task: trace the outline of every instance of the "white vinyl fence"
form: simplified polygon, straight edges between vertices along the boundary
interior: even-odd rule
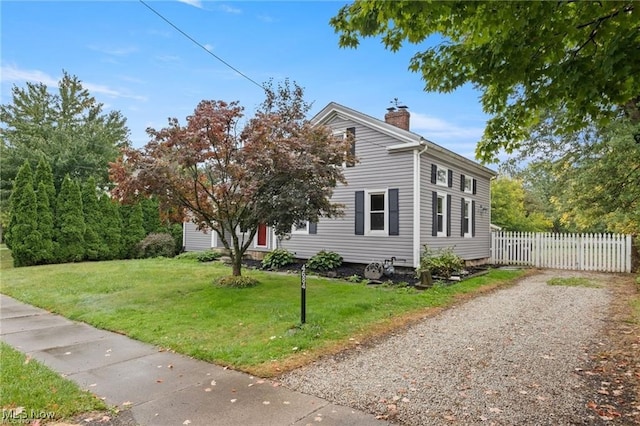
[[[631,235],[611,234],[571,234],[516,232],[492,232],[492,262],[497,264],[518,265],[523,265],[546,268],[609,272],[631,272],[631,261],[632,239]]]

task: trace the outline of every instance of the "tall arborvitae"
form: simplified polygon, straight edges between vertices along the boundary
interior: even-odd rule
[[[103,194],[99,200],[99,205],[102,218],[102,222],[99,228],[99,235],[104,243],[101,249],[100,258],[105,260],[112,259],[116,259],[122,257],[122,220],[118,206],[107,194]]]
[[[41,183],[45,184],[45,188],[49,202],[52,215],[55,214],[56,195],[56,190],[54,182],[54,178],[51,165],[44,157],[41,157],[36,168],[34,179],[34,189],[39,190],[39,184]]]
[[[10,200],[11,217],[7,237],[11,247],[15,267],[27,266],[36,264],[38,255],[40,251],[40,235],[38,230],[37,215],[37,201],[36,194],[33,187],[33,180],[32,171],[29,163],[25,161],[23,165],[19,170],[15,180]]]
[[[53,240],[54,234],[53,213],[51,209],[51,204],[48,197],[49,189],[45,183],[40,181],[37,188],[37,226],[41,240],[40,250],[37,254],[37,264],[45,264],[52,263],[54,259],[54,244]]]
[[[141,202],[143,214],[143,224],[146,234],[164,232],[160,218],[159,209],[159,205],[158,201],[155,197],[153,198],[147,198],[142,200]]]
[[[82,188],[82,203],[85,227],[84,239],[85,243],[85,257],[89,260],[101,260],[101,255],[105,253],[104,242],[101,237],[100,233],[100,229],[102,221],[102,213],[99,208],[96,190],[96,180],[91,176],[84,184]]]
[[[137,203],[132,206],[123,206],[123,210],[126,214],[123,214],[123,230],[122,234],[123,242],[124,257],[129,258],[134,258],[138,257],[138,253],[136,247],[138,243],[144,239],[146,235],[143,223],[143,215],[141,203]]]
[[[57,199],[55,221],[55,229],[56,251],[57,257],[60,262],[70,262],[81,261],[84,257],[84,242],[85,226],[83,214],[81,192],[77,183],[71,180],[70,175],[66,175],[63,181],[60,192]]]

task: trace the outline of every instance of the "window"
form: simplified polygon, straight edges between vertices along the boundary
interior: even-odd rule
[[[309,232],[309,221],[300,221],[296,223],[295,223],[292,228],[292,233],[297,234],[308,234]]]
[[[437,236],[441,237],[443,236],[447,236],[447,196],[444,194],[438,193],[437,198],[436,212],[437,222]]]
[[[473,178],[469,176],[461,175],[461,181],[460,190],[466,193],[472,194],[476,194],[476,187],[477,183],[476,179]]]
[[[385,193],[369,193],[369,231],[385,231]]]
[[[388,214],[387,193],[385,189],[380,191],[369,191],[366,194],[365,229],[365,233],[379,234],[387,233],[387,220]]]
[[[436,164],[432,164],[431,171],[431,183],[441,186],[452,187],[453,175],[453,171],[446,168]]]
[[[451,236],[451,210],[452,196],[449,194],[432,191],[432,236],[437,237],[446,237]]]
[[[343,132],[333,132],[333,137],[336,142],[341,142],[347,139],[351,139],[351,145],[350,143],[349,153],[344,154],[350,154],[351,158],[350,161],[344,162],[343,165],[345,167],[351,167],[355,166],[356,162],[355,152],[356,150],[356,127],[349,127]]]
[[[468,238],[472,236],[472,229],[471,220],[472,216],[471,211],[471,201],[463,199],[462,206],[462,226],[461,233],[463,237]]]
[[[350,150],[350,154],[352,157],[349,162],[348,160],[346,163],[346,167],[351,167],[355,166],[356,161],[355,161],[356,139],[355,140],[356,134],[356,128],[354,127],[349,127],[348,129],[347,127],[345,134],[345,138],[350,138],[351,140]]]
[[[361,190],[355,192],[355,235],[384,235],[393,236],[400,235],[400,224],[399,191],[396,187],[383,190]]]
[[[448,184],[447,174],[447,170],[443,168],[438,167],[437,170],[437,178],[436,183],[439,185],[447,186]]]

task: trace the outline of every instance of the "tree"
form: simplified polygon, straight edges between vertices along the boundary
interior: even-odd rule
[[[102,260],[101,255],[105,253],[104,242],[100,234],[100,229],[103,220],[101,211],[98,204],[98,198],[96,190],[96,180],[91,176],[82,186],[82,199],[83,215],[85,226],[84,240],[85,246],[85,255],[87,260]]]
[[[34,187],[38,189],[41,182],[44,186],[44,190],[46,191],[48,200],[49,200],[51,213],[53,215],[55,208],[56,195],[56,191],[53,174],[50,163],[43,157],[41,157],[37,165],[34,180]]]
[[[599,128],[624,113],[636,122],[640,121],[640,51],[637,47],[640,43],[640,8],[636,2],[628,0],[599,2],[544,1],[516,2],[387,2],[357,1],[343,7],[330,22],[340,37],[341,47],[357,47],[360,38],[380,36],[386,48],[396,51],[406,42],[420,44],[433,35],[441,35],[445,40],[416,54],[411,60],[409,69],[422,74],[427,91],[450,92],[467,83],[482,91],[481,101],[484,111],[492,115],[476,151],[478,158],[490,162],[501,148],[510,152],[527,142],[532,127],[549,111],[564,113],[551,123],[555,134],[570,134],[595,123]]]
[[[40,181],[37,187],[37,228],[40,239],[38,245],[40,249],[37,254],[36,259],[36,264],[46,264],[51,263],[54,259],[54,232],[53,213],[49,199],[49,189],[45,183]]]
[[[134,258],[138,257],[137,244],[145,238],[146,234],[143,224],[144,217],[141,203],[137,202],[132,205],[125,205],[121,206],[122,218],[123,216],[121,233],[122,237],[122,241],[123,257],[128,258]]]
[[[598,140],[571,155],[556,161],[552,166],[561,189],[553,201],[563,209],[563,222],[576,228],[588,231],[597,230],[633,234],[640,234],[640,145],[631,135],[640,133],[640,124],[633,124],[628,121],[622,121],[602,130],[599,134]]]
[[[38,230],[37,213],[38,204],[36,194],[33,188],[33,178],[31,168],[28,162],[25,162],[17,174],[15,184],[15,190],[12,194],[10,200],[11,214],[9,226],[6,237],[12,252],[15,267],[34,265],[41,255],[41,237]]]
[[[640,190],[640,143],[632,136],[640,134],[640,123],[634,123],[629,119],[619,119],[602,128],[592,126],[581,132],[562,136],[554,136],[545,124],[539,125],[529,147],[520,149],[518,155],[505,162],[500,168],[524,181],[526,190],[540,199],[547,200],[545,213],[553,219],[555,230],[578,232],[608,232],[635,233],[639,232]]]
[[[201,228],[212,229],[232,257],[233,275],[241,276],[242,256],[251,245],[260,222],[272,226],[281,234],[290,231],[293,224],[301,220],[317,221],[320,215],[335,216],[341,213],[341,206],[329,202],[333,189],[338,182],[345,183],[341,167],[348,155],[350,141],[335,141],[329,128],[313,125],[305,118],[310,106],[304,101],[302,88],[287,81],[276,88],[269,82],[266,89],[266,99],[254,117],[250,119],[240,133],[235,132],[244,111],[237,102],[201,101],[183,127],[175,118],[169,120],[169,126],[160,130],[148,129],[151,141],[141,150],[126,149],[111,170],[112,179],[118,184],[112,192],[118,199],[130,199],[136,194],[155,195],[163,205],[178,207]]]
[[[25,88],[13,86],[11,103],[0,105],[0,122],[2,126],[0,134],[0,194],[1,200],[7,200],[11,192],[11,184],[21,164],[27,159],[34,168],[41,158],[47,158],[50,162],[54,179],[55,187],[59,189],[65,175],[81,181],[91,176],[95,176],[99,187],[108,184],[108,164],[116,159],[120,148],[129,144],[128,133],[124,118],[119,111],[103,112],[103,105],[97,102],[83,86],[79,79],[64,72],[55,94],[50,92],[47,86],[41,83],[27,83]],[[49,193],[51,202],[55,200]]]
[[[493,180],[491,184],[491,197],[492,223],[502,227],[506,230],[510,231],[531,232],[548,231],[551,227],[552,223],[540,212],[533,209],[533,205],[526,203],[527,197],[521,181],[502,176],[497,179]]]
[[[78,184],[67,175],[64,179],[57,199],[55,221],[55,235],[57,260],[62,263],[67,262],[75,262],[83,260],[85,253],[84,241],[85,227],[83,212],[81,191]]]
[[[143,215],[143,224],[146,235],[153,233],[159,233],[164,231],[160,217],[159,207],[159,203],[157,199],[153,198],[145,198],[140,201],[142,209]]]
[[[103,194],[99,199],[99,206],[101,213],[100,215],[102,219],[101,225],[99,228],[100,239],[105,243],[101,247],[104,251],[100,253],[100,259],[107,260],[119,258],[122,256],[122,232],[123,228],[121,214],[117,204],[107,194]]]

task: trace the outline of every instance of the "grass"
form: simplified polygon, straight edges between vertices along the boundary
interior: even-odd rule
[[[5,244],[0,244],[0,270],[5,270],[13,267],[13,260],[11,255],[11,251],[7,248]]]
[[[87,392],[80,390],[75,383],[63,378],[40,363],[31,359],[0,341],[0,381],[2,388],[0,395],[0,405],[3,410],[3,416],[2,423],[28,423],[28,420],[47,420],[67,418],[80,413],[106,409],[104,402]]]
[[[555,277],[547,281],[547,285],[558,286],[583,287],[598,288],[601,286],[586,278],[582,277],[569,277],[565,278]]]
[[[252,288],[222,288],[212,284],[217,278],[230,274],[230,269],[219,263],[200,263],[190,259],[147,259],[137,260],[52,265],[9,269],[2,273],[2,292],[23,301],[60,314],[71,319],[81,321],[204,360],[265,376],[271,376],[306,363],[323,354],[337,351],[425,315],[429,308],[446,306],[454,302],[457,297],[508,282],[521,275],[520,271],[495,270],[486,275],[467,280],[448,287],[439,287],[421,292],[412,289],[374,288],[342,281],[308,277],[307,282],[306,324],[300,324],[300,284],[298,276],[252,271],[242,272],[260,281],[260,285]]]

